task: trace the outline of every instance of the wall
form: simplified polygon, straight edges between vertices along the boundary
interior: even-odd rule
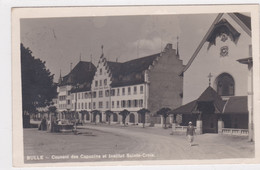
[[[212,45],[208,50],[208,42],[205,43],[195,59],[189,68],[184,73],[184,84],[183,91],[184,89],[183,105],[198,98],[201,94],[209,85],[209,81],[208,76],[210,72],[213,75],[212,80],[212,86],[216,91],[215,79],[222,73],[227,73],[233,76],[235,83],[235,96],[247,96],[247,78],[248,70],[246,65],[241,64],[236,60],[249,57],[249,46],[251,43],[251,38],[229,15],[225,14],[222,16],[241,34],[239,38],[237,43],[235,43],[228,38],[228,40],[224,42],[220,41],[220,37],[216,37],[216,45]],[[229,48],[229,52],[228,56],[222,57],[220,55],[220,48],[226,44]]]
[[[172,109],[176,108],[180,106],[181,106],[182,99],[180,95],[181,95],[183,87],[183,82],[182,77],[179,76],[179,74],[183,68],[182,60],[179,59],[176,55],[176,50],[172,49],[171,45],[167,46],[166,47],[166,48],[152,68],[148,71],[149,87],[148,104],[148,108],[151,112],[153,114],[157,112],[160,109],[164,107],[168,107]]]

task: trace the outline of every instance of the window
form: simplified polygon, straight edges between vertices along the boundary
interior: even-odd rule
[[[118,87],[117,92],[117,96],[121,95],[120,94],[120,89]]]
[[[120,102],[118,100],[117,102],[117,108],[121,107],[120,106]]]
[[[131,95],[131,87],[128,87],[128,95]]]
[[[82,93],[82,99],[84,99],[84,93]]]
[[[96,104],[97,103],[93,102],[93,109],[96,109]]]
[[[80,93],[78,93],[78,99],[80,99]]]
[[[143,107],[143,100],[141,100],[143,99],[139,100],[139,107]]]
[[[114,101],[112,101],[112,108],[114,108]]]
[[[107,100],[106,104],[106,108],[109,108],[109,102]]]
[[[100,82],[99,86],[102,86],[102,80],[100,80],[100,81],[99,84]]]
[[[107,79],[104,79],[104,84],[106,87],[107,83]]]
[[[110,92],[111,96],[115,96],[115,89],[112,89]]]
[[[93,92],[93,98],[96,98],[96,92]]]
[[[102,75],[102,68],[98,71],[100,71],[100,75]]]
[[[81,103],[81,109],[84,109],[84,103]]]
[[[217,93],[221,96],[234,96],[234,81],[233,77],[229,74],[228,73],[224,73],[220,75],[219,75],[216,80],[217,89]]]
[[[125,95],[125,88],[122,88],[122,95]]]
[[[127,104],[128,102],[128,107],[131,107],[131,100],[128,100]]]
[[[95,87],[99,86],[98,85],[98,81],[95,81]]]
[[[103,97],[103,91],[99,91],[99,97]]]
[[[66,96],[59,96],[59,100],[61,101],[66,100]]]
[[[70,100],[67,100],[67,104],[70,105]]]
[[[137,94],[137,88],[138,87],[134,86],[134,94]]]
[[[91,103],[89,103],[89,109],[91,109]]]
[[[80,103],[78,103],[78,109],[80,109]]]
[[[99,108],[103,108],[103,102],[99,102]]]
[[[143,86],[140,86],[140,94],[143,94]]]
[[[105,96],[108,97],[109,95],[109,90],[106,90],[105,92]]]
[[[87,92],[85,94],[85,98],[86,100],[89,96]]]
[[[126,107],[126,101],[124,100],[121,101],[121,106],[122,108]]]
[[[85,109],[87,109],[87,102],[85,102]]]
[[[136,100],[134,100],[134,107],[138,107],[138,101]]]

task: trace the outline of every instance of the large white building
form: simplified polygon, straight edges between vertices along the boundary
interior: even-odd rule
[[[87,67],[92,66],[91,73],[85,81],[79,82],[72,80],[75,68],[80,68],[79,64],[84,62],[82,61],[66,76],[60,82],[58,90],[59,102],[58,104],[60,112],[65,114],[74,111],[80,113],[78,117],[86,122],[109,122],[108,118],[105,114],[105,111],[110,110],[114,113],[110,118],[111,123],[122,123],[122,118],[118,113],[126,108],[131,114],[126,118],[126,122],[132,124],[137,124],[141,122],[141,118],[137,113],[137,111],[143,108],[150,110],[150,116],[146,115],[146,123],[161,123],[161,119],[155,114],[161,107],[168,107],[173,109],[181,105],[182,91],[182,78],[178,75],[183,68],[182,60],[179,59],[178,51],[172,49],[172,45],[168,43],[163,52],[156,54],[128,61],[123,63],[107,61],[103,52],[96,67],[89,63]],[[91,114],[93,110],[97,110],[101,113],[96,116]],[[85,73],[80,73],[79,78],[85,74],[89,74],[87,69]],[[69,80],[71,76],[71,83]]]

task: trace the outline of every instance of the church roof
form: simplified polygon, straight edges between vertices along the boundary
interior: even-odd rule
[[[240,13],[234,13],[248,28],[249,29],[251,30],[251,17],[244,15]]]
[[[201,102],[213,102],[214,105],[217,110],[216,113],[225,114],[248,114],[247,97],[248,96],[231,96],[227,101],[223,100],[222,99],[213,88],[209,86],[201,95],[199,98],[191,102],[181,106],[171,111],[172,114],[188,114],[197,113],[198,104]]]
[[[190,59],[184,68],[179,75],[182,76],[183,76],[183,74],[190,66],[196,57],[206,41],[212,42],[209,41],[212,34],[214,32],[215,28],[219,26],[219,23],[223,15],[223,13],[219,13],[209,29],[206,33],[202,40],[195,51]],[[228,13],[229,16],[240,25],[247,34],[251,36],[251,17],[243,15],[244,14],[238,13]],[[232,33],[232,37],[234,37],[234,41],[236,41],[236,37],[239,35],[235,32],[237,31],[231,28],[233,27],[229,24],[226,24],[226,25]],[[223,22],[222,20],[221,22]]]
[[[152,66],[153,61],[158,57],[160,56],[160,53],[156,54],[132,60],[123,63],[113,62],[107,61],[107,66],[108,66],[112,76],[112,82],[111,86],[114,87],[122,86],[131,85],[137,84],[144,83],[144,71],[148,69],[151,64]]]
[[[193,113],[197,106],[197,100],[193,100],[195,101],[190,102],[175,109],[170,112],[170,114],[189,114]]]
[[[229,98],[228,101],[227,101],[222,113],[225,114],[248,114],[248,107],[247,100],[247,96],[233,96]]]
[[[221,112],[223,108],[225,103],[222,99],[221,96],[219,96],[215,90],[210,86],[201,94],[201,95],[197,100],[197,102],[213,102],[215,107],[217,108],[219,112]]]
[[[60,83],[59,82],[59,86],[68,85],[72,85],[81,84],[80,88],[81,86],[83,89],[83,85],[86,89],[86,87],[90,87],[90,85],[93,79],[94,75],[96,71],[96,67],[90,62],[80,61],[70,72],[70,73],[63,77]]]

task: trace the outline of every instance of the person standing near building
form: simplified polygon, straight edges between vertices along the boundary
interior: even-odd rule
[[[195,133],[195,129],[194,126],[193,126],[191,121],[190,121],[188,126],[187,129],[186,135],[189,142],[190,146],[192,146],[192,141],[193,143]]]

